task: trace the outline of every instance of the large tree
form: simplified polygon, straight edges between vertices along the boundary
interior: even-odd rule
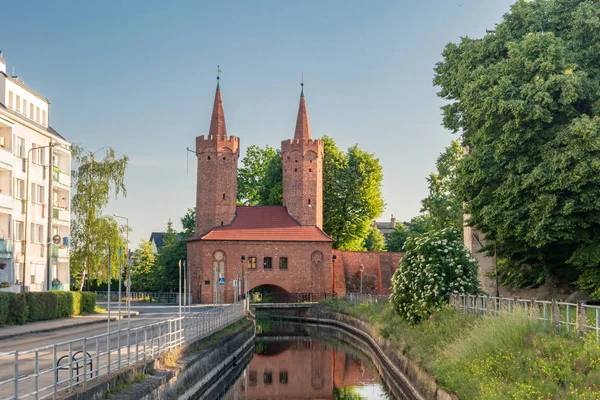
[[[72,220],[71,229],[71,273],[73,277],[79,280],[79,289],[83,289],[84,281],[83,277],[85,273],[89,279],[95,279],[99,282],[107,282],[108,247],[111,248],[111,265],[118,265],[119,260],[117,249],[126,247],[121,234],[122,229],[112,217],[103,216],[103,210],[108,204],[112,192],[116,198],[120,194],[126,197],[126,190],[124,180],[128,160],[127,156],[117,157],[111,148],[106,149],[104,157],[100,159],[96,159],[94,154],[79,146],[73,146],[72,151],[73,162],[78,166],[72,173],[73,185],[75,192],[71,201]],[[118,268],[111,268],[111,275],[118,278]]]
[[[156,259],[152,244],[148,241],[142,240],[138,248],[134,252],[132,257],[131,276],[131,290],[141,292],[152,291],[156,290],[159,278],[155,273]]]
[[[480,39],[462,38],[459,44],[448,44],[443,53],[443,60],[436,66],[434,83],[441,88],[439,95],[450,102],[443,107],[444,126],[455,132],[463,131],[463,144],[471,149],[458,168],[458,185],[471,217],[469,222],[486,235],[489,243],[497,243],[498,256],[504,258],[508,274],[515,283],[541,282],[550,274],[569,275],[575,271],[567,265],[577,266],[583,274],[579,281],[582,287],[599,295],[600,279],[600,90],[600,1],[564,0],[521,1],[514,4],[493,33]]]
[[[386,246],[383,234],[379,230],[376,225],[372,225],[369,229],[368,234],[364,241],[364,248],[366,251],[377,252],[386,252]]]
[[[378,159],[373,155],[362,150],[356,145],[348,149],[345,153],[338,148],[333,139],[324,136],[323,194],[324,204],[324,231],[335,239],[334,248],[350,250],[362,250],[369,231],[370,223],[382,213],[384,206],[382,194],[382,169]],[[243,166],[239,170],[244,173],[238,176],[238,186],[244,191],[237,197],[243,204],[260,205],[282,205],[282,170],[281,155],[279,151],[273,152],[271,148],[261,149],[253,146],[252,151],[242,161]],[[251,189],[246,189],[248,184],[257,185]]]
[[[430,174],[427,178],[429,192],[427,197],[422,200],[422,206],[421,210],[424,214],[424,218],[428,219],[429,230],[441,230],[447,228],[453,229],[459,233],[462,233],[463,221],[463,204],[462,199],[458,194],[456,188],[456,176],[459,163],[462,158],[464,153],[459,141],[455,139],[438,158],[436,162],[437,172]]]

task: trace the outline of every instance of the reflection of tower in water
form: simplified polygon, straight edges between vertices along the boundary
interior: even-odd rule
[[[323,367],[324,357],[326,353],[325,349],[318,343],[311,340],[310,345],[314,350],[310,352],[311,358],[311,385],[314,390],[319,390],[323,388],[324,384]]]

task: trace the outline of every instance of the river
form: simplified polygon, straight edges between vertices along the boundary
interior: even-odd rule
[[[279,322],[260,318],[257,322],[257,335],[253,354],[249,362],[238,377],[221,398],[225,400],[308,399],[352,399],[381,400],[394,399],[380,377],[368,356],[355,347],[340,339],[331,328]]]

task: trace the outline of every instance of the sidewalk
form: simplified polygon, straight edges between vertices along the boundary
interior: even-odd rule
[[[23,325],[8,326],[0,328],[0,340],[10,339],[16,337],[30,334],[51,332],[63,329],[67,329],[80,326],[84,326],[99,323],[107,322],[108,312],[90,315],[82,316],[76,316],[45,321],[34,322]],[[118,318],[113,311],[111,314],[111,321],[116,321]],[[141,312],[132,310],[130,315],[137,316]],[[126,319],[128,315],[122,315],[120,319]]]

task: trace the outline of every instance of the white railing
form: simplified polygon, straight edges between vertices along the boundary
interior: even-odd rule
[[[77,387],[85,388],[92,385],[104,376],[127,368],[139,362],[148,362],[175,348],[195,340],[206,337],[243,318],[246,314],[248,304],[244,302],[234,304],[134,328],[117,330],[91,337],[76,339],[25,351],[13,351],[0,354],[0,399],[18,399],[32,397],[36,399],[58,398],[59,394]]]
[[[569,303],[555,300],[547,301],[534,299],[482,296],[458,294],[451,294],[450,299],[450,305],[457,311],[464,313],[476,313],[484,315],[498,315],[506,312],[511,313],[518,309],[522,309],[529,315],[530,319],[542,322],[545,327],[553,326],[558,329],[563,328],[568,331],[573,330],[579,332],[594,331],[600,339],[600,306],[588,305],[582,302],[574,303]]]
[[[178,293],[162,292],[131,292],[130,295],[131,301],[141,301],[163,303],[178,303]],[[108,299],[108,291],[95,291],[96,297],[100,301]],[[118,302],[118,292],[114,291],[111,291],[111,299]],[[124,290],[122,294],[123,298],[125,298],[126,294]]]
[[[389,296],[387,295],[359,294],[361,293],[346,293],[346,300],[352,303],[384,303],[389,302]]]

